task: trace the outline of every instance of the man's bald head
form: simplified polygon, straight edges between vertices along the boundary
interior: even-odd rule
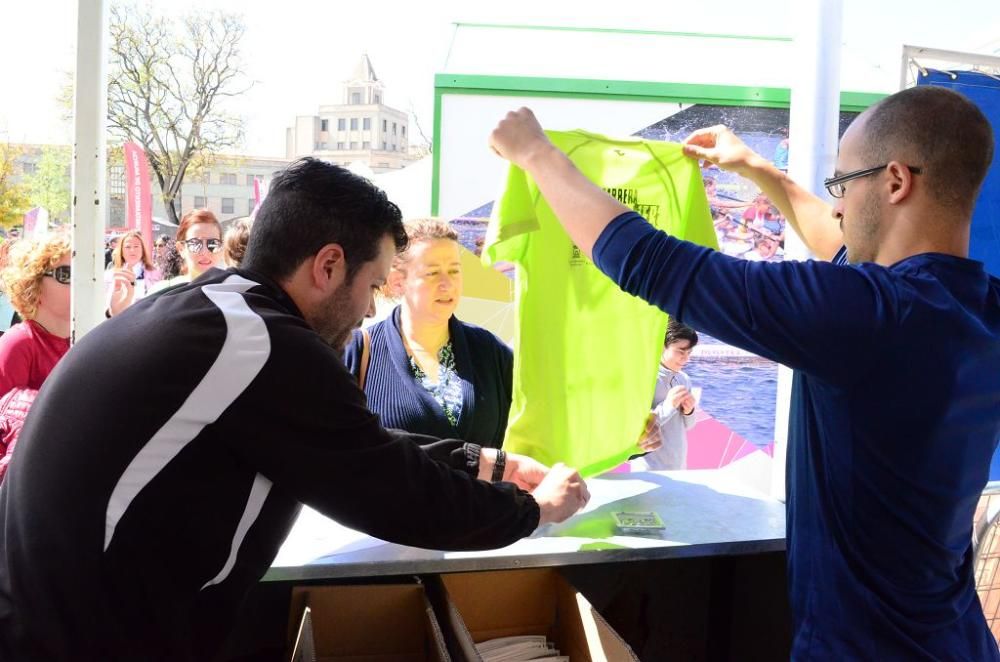
[[[925,181],[929,195],[941,205],[969,215],[993,156],[993,134],[988,120],[976,106],[961,94],[940,87],[922,86],[908,89],[889,96],[864,112],[858,119],[863,130],[861,152],[872,167],[894,160],[922,168],[921,178]]]

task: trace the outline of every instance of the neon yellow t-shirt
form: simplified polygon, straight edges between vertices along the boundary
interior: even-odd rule
[[[666,313],[624,292],[592,264],[570,240],[534,183],[520,168],[510,166],[504,191],[495,204],[483,251],[483,262],[509,261],[516,264],[516,295],[518,326],[514,349],[514,392],[504,449],[524,454],[550,465],[558,461],[579,469],[584,476],[595,475],[639,452],[636,443],[649,413],[667,321]],[[678,144],[636,139],[617,140],[582,131],[548,132],[548,136],[590,180],[670,234],[707,246],[718,247],[697,162],[684,156]]]

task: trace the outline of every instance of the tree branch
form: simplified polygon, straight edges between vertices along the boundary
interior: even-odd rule
[[[193,161],[203,161],[222,150],[238,146],[243,140],[243,120],[225,112],[221,102],[244,93],[252,87],[252,82],[246,84],[240,60],[240,43],[246,29],[241,16],[220,11],[191,13],[171,23],[145,9],[117,4],[112,7],[111,20],[113,71],[109,87],[109,125],[124,138],[136,141],[143,145],[168,207],[172,204]]]

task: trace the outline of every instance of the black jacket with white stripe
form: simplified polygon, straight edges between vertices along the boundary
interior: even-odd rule
[[[340,351],[325,344],[278,285],[248,271],[212,271],[194,283],[142,301],[89,333],[68,353],[45,383],[23,429],[16,457],[0,491],[0,659],[103,660],[199,659],[211,656],[223,642],[242,598],[268,569],[303,502],[353,528],[393,542],[436,549],[482,549],[507,545],[535,530],[540,512],[532,497],[508,484],[494,485],[476,480],[458,441],[437,442],[431,452],[418,445],[437,440],[383,429],[342,363]]]

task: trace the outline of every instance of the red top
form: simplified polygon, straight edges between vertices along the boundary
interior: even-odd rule
[[[56,364],[69,349],[69,339],[59,337],[50,333],[34,321],[29,320],[13,326],[0,337],[0,396],[15,388],[39,389]]]

